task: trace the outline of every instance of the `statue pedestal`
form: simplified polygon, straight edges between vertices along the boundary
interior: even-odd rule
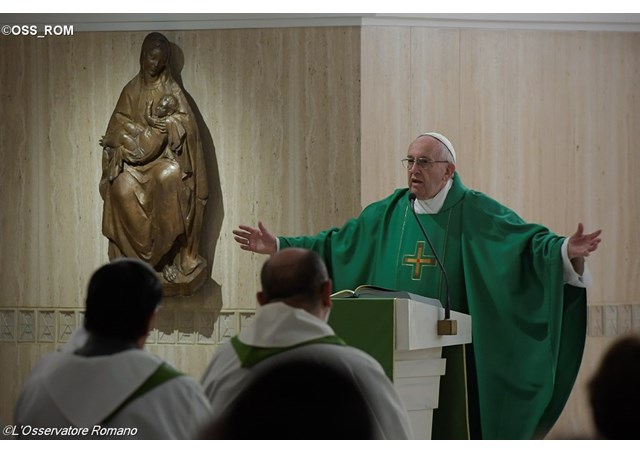
[[[180,296],[188,296],[193,295],[202,284],[206,281],[208,276],[206,272],[207,268],[206,263],[202,260],[190,275],[184,275],[178,272],[175,280],[170,282],[166,280],[162,273],[157,273],[162,283],[163,295],[165,297]]]

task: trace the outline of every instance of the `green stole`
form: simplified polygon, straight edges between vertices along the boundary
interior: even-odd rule
[[[467,389],[466,378],[468,366],[474,369],[473,354],[466,354],[466,346],[452,346],[443,348],[442,354],[446,361],[446,374],[441,378],[438,408],[433,413],[432,439],[467,439],[480,437],[479,412],[476,389]],[[389,276],[395,276],[397,281],[389,288],[400,289],[440,300],[443,307],[446,303],[446,282],[432,251],[408,204],[404,210],[400,231],[397,232],[399,240],[396,256],[388,260],[389,264],[393,263],[396,268],[387,270]],[[455,270],[462,269],[461,238],[461,219],[462,211],[459,203],[452,204],[453,197],[438,214],[419,214],[418,218],[448,274],[451,310],[468,313],[464,287],[463,273]],[[470,411],[477,416],[469,416]]]
[[[358,220],[352,219],[341,229],[333,228],[314,237],[280,238],[281,247],[294,246],[312,249],[322,255],[331,270],[335,290],[352,289],[361,284],[373,284],[391,289],[399,289],[439,300],[444,304],[446,293],[443,276],[411,210],[406,190],[394,193],[392,202],[372,205],[365,210]],[[477,397],[472,399],[472,407],[468,408],[466,381],[466,360],[472,360],[473,354],[466,354],[463,346],[443,348],[443,357],[447,359],[447,372],[440,382],[439,408],[434,412],[433,439],[465,439],[481,436],[469,433],[471,423],[479,418],[468,415],[469,410],[477,414]],[[460,244],[461,230],[461,211],[460,207],[464,192],[459,189],[456,194],[452,189],[440,213],[432,215],[423,214],[418,216],[448,274],[452,310],[468,313],[464,292],[463,273],[452,271],[462,268]],[[479,432],[477,423],[474,428]]]
[[[231,343],[241,363],[241,367],[246,368],[250,368],[266,359],[287,351],[303,346],[314,344],[329,344],[345,346],[345,342],[337,336],[333,335],[317,338],[286,347],[259,347],[246,344],[239,340],[237,335],[231,338]]]
[[[106,417],[100,422],[101,425],[108,423],[125,408],[131,403],[155,388],[172,379],[184,375],[182,373],[163,361],[154,373],[148,378],[128,397]]]

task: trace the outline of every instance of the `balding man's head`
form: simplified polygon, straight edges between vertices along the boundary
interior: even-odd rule
[[[258,294],[259,303],[263,305],[270,302],[281,301],[313,313],[323,305],[330,304],[331,285],[326,267],[320,256],[313,251],[297,248],[287,248],[275,254],[264,263],[261,273],[262,292]]]

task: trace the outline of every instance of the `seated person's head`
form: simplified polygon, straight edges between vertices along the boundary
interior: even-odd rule
[[[640,336],[635,335],[624,337],[616,341],[605,354],[595,374],[588,383],[589,398],[592,410],[593,420],[600,437],[607,439],[637,439],[640,432],[638,422],[634,415],[640,407]]]
[[[302,308],[319,317],[325,319],[331,306],[330,296],[332,287],[325,264],[320,256],[313,251],[297,248],[287,248],[275,254],[264,263],[261,273],[261,279],[262,291],[258,293],[258,300],[261,305],[279,301],[298,308]]]
[[[367,402],[347,369],[307,358],[284,361],[264,361],[255,372],[241,393],[203,432],[202,438],[211,439],[374,439],[373,419]]]
[[[150,328],[150,322],[162,298],[162,289],[160,281],[155,272],[147,263],[134,259],[125,258],[115,260],[99,268],[93,275],[88,286],[84,324],[87,331],[91,334],[106,338],[110,338],[130,342],[134,342],[146,336]]]

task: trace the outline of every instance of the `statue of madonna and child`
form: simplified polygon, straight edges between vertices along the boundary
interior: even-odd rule
[[[155,268],[162,282],[165,295],[192,295],[206,279],[207,262],[199,253],[201,231],[208,192],[203,146],[196,119],[182,88],[173,78],[169,62],[171,45],[164,35],[153,32],[146,36],[141,48],[139,73],[123,88],[100,144],[102,148],[102,174],[98,189],[104,202],[102,231],[108,242],[108,255],[110,260],[125,257],[141,259]]]

